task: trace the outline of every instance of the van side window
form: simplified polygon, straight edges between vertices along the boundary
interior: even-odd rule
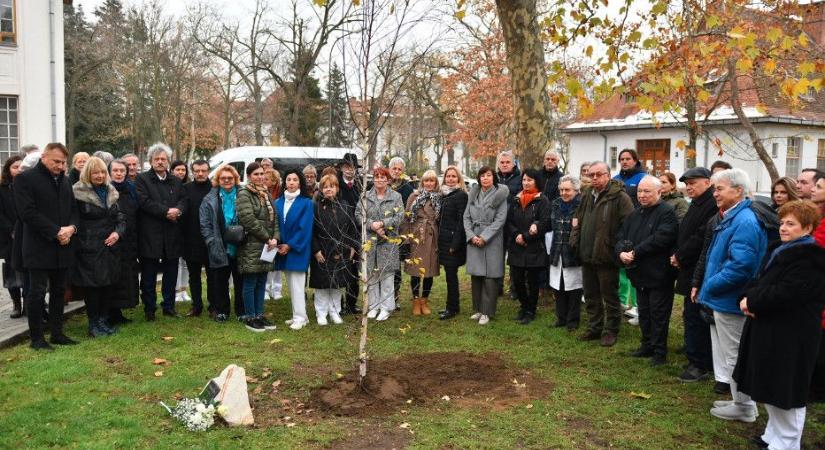
[[[240,177],[240,181],[243,182],[245,178],[245,172],[244,170],[245,166],[245,162],[241,161],[235,161],[237,162],[232,162],[228,164],[233,167],[237,170],[237,171]]]

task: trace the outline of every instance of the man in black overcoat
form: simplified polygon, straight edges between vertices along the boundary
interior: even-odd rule
[[[360,243],[360,223],[356,222],[354,214],[359,205],[362,188],[362,184],[357,169],[360,167],[358,163],[357,156],[353,153],[346,153],[339,165],[339,191],[338,195],[341,202],[350,206],[346,210],[352,212],[351,220],[355,223],[355,229],[358,234],[355,238]],[[359,283],[359,269],[360,259],[358,251],[353,260],[349,262],[348,267],[345,303],[342,307],[342,314],[360,314],[362,310],[358,307]]]
[[[191,311],[186,315],[190,317],[196,317],[201,315],[203,308],[203,292],[201,280],[201,273],[203,269],[208,269],[208,254],[206,244],[200,232],[199,211],[202,200],[213,189],[209,177],[210,166],[206,160],[197,160],[191,164],[191,172],[193,176],[193,180],[183,185],[188,199],[186,211],[181,217],[184,230],[184,253],[183,257],[186,263],[189,274],[189,287],[193,303]],[[213,291],[210,276],[210,271],[206,270],[207,278],[206,282],[207,288],[207,295],[210,311],[212,306],[211,295]]]
[[[682,382],[694,382],[709,378],[712,373],[712,354],[709,325],[702,318],[700,305],[691,301],[692,278],[703,248],[708,222],[718,212],[710,180],[711,172],[703,167],[695,167],[685,172],[679,180],[686,184],[686,192],[691,201],[689,208],[680,224],[676,250],[670,259],[670,264],[678,270],[676,293],[684,296],[683,320],[685,353],[689,365],[679,377]]]
[[[137,176],[136,187],[139,203],[139,252],[141,268],[141,296],[147,321],[154,321],[157,300],[156,281],[158,273],[162,273],[162,308],[164,316],[179,317],[175,310],[175,288],[177,280],[178,260],[183,254],[183,228],[180,218],[186,211],[188,200],[182,181],[168,172],[169,162],[172,152],[168,146],[159,143],[152,146],[148,151],[151,169]]]
[[[62,143],[50,143],[45,148],[37,165],[17,176],[15,180],[15,205],[22,224],[22,266],[28,273],[31,288],[25,299],[32,348],[48,350],[54,349],[44,340],[43,315],[46,290],[49,289],[49,325],[51,333],[50,342],[57,345],[70,345],[78,343],[63,334],[64,294],[68,271],[75,263],[75,248],[72,238],[77,232],[79,217],[77,205],[65,170],[69,152]]]

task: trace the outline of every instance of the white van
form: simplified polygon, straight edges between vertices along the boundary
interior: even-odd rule
[[[273,161],[273,167],[283,175],[286,170],[293,169],[301,170],[308,164],[312,164],[317,169],[319,176],[324,168],[338,164],[343,158],[346,153],[354,153],[360,162],[362,158],[360,149],[321,147],[290,147],[268,146],[245,146],[223,150],[209,159],[211,170],[210,179],[220,165],[227,164],[232,166],[239,172],[242,182],[245,178],[245,169],[251,162],[258,162],[264,158],[268,158]]]

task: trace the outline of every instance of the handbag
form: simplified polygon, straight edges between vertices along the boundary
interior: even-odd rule
[[[239,244],[243,242],[245,238],[245,232],[243,226],[239,225],[230,225],[225,228],[223,235],[223,239],[225,243],[232,244]]]

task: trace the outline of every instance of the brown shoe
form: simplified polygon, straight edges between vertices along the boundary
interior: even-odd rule
[[[412,313],[414,316],[418,316],[422,314],[422,300],[418,298],[413,298],[412,302],[413,304]]]
[[[186,315],[186,317],[200,317],[202,313],[202,310],[193,308],[193,309],[189,311]]]
[[[617,335],[613,333],[606,333],[601,339],[600,345],[604,347],[609,347],[614,346],[617,340]]]
[[[428,304],[428,299],[426,298],[420,298],[419,301],[421,312],[424,315],[429,315],[431,314],[431,310]]]
[[[600,339],[601,335],[600,333],[596,332],[586,331],[586,332],[582,334],[577,338],[581,341],[589,341],[596,340]]]

